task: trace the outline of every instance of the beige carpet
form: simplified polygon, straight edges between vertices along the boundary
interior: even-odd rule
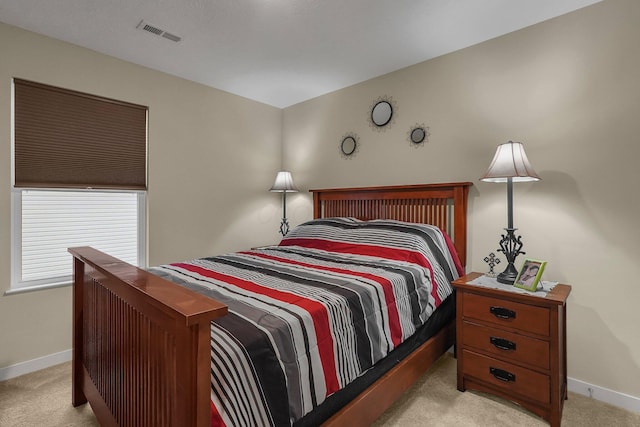
[[[84,405],[75,409],[71,404],[71,362],[63,364],[8,380],[0,383],[0,426],[4,427],[43,426],[99,426],[89,405]]]
[[[456,362],[448,352],[404,396],[375,423],[374,427],[407,426],[510,426],[548,426],[546,422],[511,403],[485,394],[470,391],[463,393],[456,390]],[[98,426],[89,405],[73,408],[70,402],[71,388],[71,369],[70,362],[0,383],[0,427],[41,426]],[[580,395],[571,393],[565,404],[562,422],[563,427],[636,427],[640,426],[640,414],[632,413]]]

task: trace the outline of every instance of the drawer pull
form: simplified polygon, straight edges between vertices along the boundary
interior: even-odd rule
[[[511,310],[501,307],[492,306],[491,308],[490,306],[490,312],[496,317],[502,319],[506,319],[515,318],[516,316],[516,312],[512,310]]]
[[[494,336],[490,337],[490,343],[500,350],[516,350],[516,343],[510,341],[502,338],[494,337],[492,337]]]
[[[515,382],[517,377],[513,374],[507,371],[500,369],[492,367],[490,367],[489,370],[492,375],[497,379],[501,381],[508,382]]]

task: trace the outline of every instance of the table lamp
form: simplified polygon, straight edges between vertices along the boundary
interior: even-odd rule
[[[290,171],[278,171],[275,181],[273,185],[269,191],[274,192],[282,192],[283,208],[283,216],[282,221],[280,227],[280,233],[284,236],[289,232],[289,226],[286,215],[286,192],[299,192],[298,188],[294,185]]]
[[[496,152],[487,172],[480,179],[481,181],[507,183],[507,211],[508,223],[505,229],[507,233],[502,235],[499,252],[503,252],[507,260],[508,264],[505,270],[497,276],[498,283],[513,284],[517,276],[518,272],[514,265],[514,261],[519,254],[523,254],[521,236],[516,237],[514,233],[517,229],[513,228],[513,182],[537,181],[541,179],[534,170],[526,155],[523,143],[510,141],[498,146]]]

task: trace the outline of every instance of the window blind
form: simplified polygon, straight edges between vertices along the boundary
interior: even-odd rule
[[[146,190],[147,144],[147,107],[14,78],[14,152],[15,188],[82,188]]]
[[[67,247],[92,246],[133,265],[138,265],[138,230],[139,226],[138,203],[139,194],[134,192],[64,191],[55,191],[21,190],[22,217],[22,254],[20,286],[36,285],[45,278],[48,283],[69,280],[72,274],[72,263]]]

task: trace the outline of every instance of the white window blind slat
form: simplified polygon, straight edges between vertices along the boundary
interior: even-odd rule
[[[131,264],[139,266],[138,253],[139,220],[138,203],[139,194],[134,192],[107,192],[24,190],[21,193],[22,215],[22,247],[20,288],[47,279],[64,280],[72,276],[72,263],[67,248],[78,246],[92,246]]]

